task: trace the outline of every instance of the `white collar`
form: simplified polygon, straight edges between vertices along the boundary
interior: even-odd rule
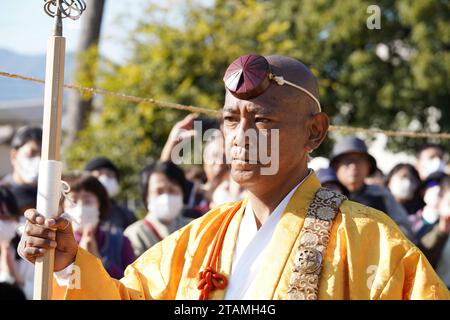
[[[238,237],[236,242],[235,255],[233,259],[233,268],[236,264],[242,254],[255,237],[257,233],[267,233],[270,238],[287,205],[296,191],[305,180],[312,174],[313,170],[309,169],[308,174],[284,197],[260,228],[259,230],[257,229],[256,218],[255,218],[250,200],[247,201],[245,211],[240,226]]]
[[[242,299],[253,280],[259,268],[262,256],[265,249],[269,243],[275,230],[276,226],[293,195],[303,182],[312,174],[313,170],[309,170],[305,178],[290,191],[277,206],[258,231],[256,222],[250,201],[247,202],[244,214],[241,221],[234,251],[232,266],[232,271],[226,294],[224,299]]]

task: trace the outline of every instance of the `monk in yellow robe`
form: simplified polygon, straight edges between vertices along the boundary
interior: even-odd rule
[[[28,221],[19,249],[20,254],[31,262],[51,248],[55,248],[55,276],[54,299],[326,299],[448,299],[450,294],[425,257],[402,233],[394,222],[384,213],[348,200],[323,189],[313,171],[307,168],[308,154],[317,148],[325,138],[329,125],[327,114],[321,112],[317,81],[308,68],[298,61],[287,57],[247,55],[238,59],[229,67],[225,75],[226,95],[223,113],[226,156],[231,165],[231,177],[249,192],[241,202],[222,205],[169,236],[147,251],[126,269],[124,278],[118,281],[108,275],[99,259],[77,246],[69,221],[63,217],[55,219],[46,219],[33,209],[25,213]],[[251,152],[257,143],[247,134],[249,130],[257,133],[258,140],[277,141],[277,147],[269,149],[270,161],[252,161]],[[325,201],[316,202],[320,197],[325,198],[339,199],[335,207]],[[317,238],[316,230],[322,232]]]

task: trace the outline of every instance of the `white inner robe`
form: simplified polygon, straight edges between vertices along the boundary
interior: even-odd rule
[[[247,296],[247,292],[259,270],[261,263],[264,259],[264,252],[271,239],[277,224],[287,205],[297,189],[309,176],[313,172],[310,169],[308,175],[296,186],[287,194],[270,215],[258,231],[257,226],[250,200],[248,201],[245,210],[239,229],[233,256],[231,275],[229,280],[224,299],[227,300],[247,300],[252,298]]]

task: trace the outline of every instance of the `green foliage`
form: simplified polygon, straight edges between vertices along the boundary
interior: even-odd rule
[[[309,66],[320,80],[322,105],[334,124],[407,130],[411,121],[416,119],[420,131],[432,131],[426,112],[428,107],[435,106],[442,114],[438,124],[441,131],[450,131],[450,111],[448,106],[450,99],[450,0],[386,0],[377,2],[381,9],[381,30],[369,30],[366,25],[368,7],[373,2],[357,0],[277,0],[267,1],[245,0],[217,0],[207,5],[190,0],[183,5],[170,3],[165,6],[150,4],[134,32],[130,34],[129,45],[132,49],[131,59],[122,65],[114,65],[103,59],[97,85],[106,89],[146,97],[217,109],[221,107],[224,93],[222,77],[227,65],[238,56],[250,52],[287,55],[299,59]],[[136,193],[137,173],[150,160],[157,157],[173,123],[184,115],[180,112],[163,110],[146,105],[134,105],[105,97],[101,102],[101,113],[92,119],[88,126],[80,135],[78,141],[66,154],[71,167],[76,168],[93,156],[108,155],[126,173],[125,188],[132,194]],[[394,149],[411,149],[424,140],[393,139],[390,146]],[[387,58],[381,59],[377,52],[382,45],[390,52]],[[329,140],[318,153],[326,153],[331,145]]]

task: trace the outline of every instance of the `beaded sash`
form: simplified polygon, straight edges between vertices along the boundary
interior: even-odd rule
[[[300,236],[300,243],[294,266],[290,280],[288,289],[287,300],[317,300],[320,276],[322,269],[323,258],[329,241],[330,234],[334,219],[338,213],[341,203],[348,198],[343,195],[330,189],[320,188],[316,193],[314,198],[309,207]]]

